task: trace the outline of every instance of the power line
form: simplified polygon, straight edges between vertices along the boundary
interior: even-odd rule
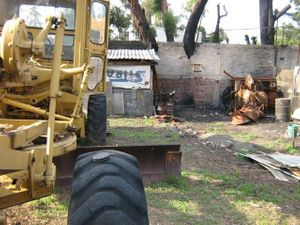
[[[243,27],[245,28],[232,28],[222,29],[225,31],[233,31],[248,30],[257,30],[261,29],[261,28],[261,27]],[[274,29],[286,29],[289,27],[280,26],[282,27],[274,27]],[[262,27],[263,28],[262,29],[267,29],[271,27]]]

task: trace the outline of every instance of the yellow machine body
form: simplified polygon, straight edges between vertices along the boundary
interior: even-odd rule
[[[54,188],[56,176],[56,168],[53,162],[53,157],[63,155],[77,149],[77,138],[85,138],[85,115],[82,109],[83,98],[87,92],[98,93],[104,92],[105,84],[105,74],[107,63],[109,1],[105,0],[63,0],[49,1],[23,0],[17,1],[1,0],[0,17],[0,165],[0,209],[51,194]]]
[[[178,145],[136,146],[77,146],[78,138],[85,138],[86,132],[89,128],[83,108],[84,95],[92,93],[99,94],[104,93],[107,63],[109,11],[109,0],[20,0],[16,1],[8,0],[0,0],[0,147],[0,209],[45,196],[52,193],[55,185],[56,177],[70,178],[76,157],[81,154],[92,151],[99,151],[107,148],[126,152],[136,157],[140,163],[140,168],[145,184],[164,179],[168,176],[180,176],[180,167],[181,153]],[[99,129],[94,133],[98,139]]]

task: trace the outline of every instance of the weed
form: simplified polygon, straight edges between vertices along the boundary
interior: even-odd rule
[[[181,177],[169,176],[167,179],[166,183],[171,186],[177,189],[184,190],[186,190],[188,187],[187,181],[186,181],[185,177]]]
[[[149,186],[152,188],[156,188],[171,189],[176,189],[181,191],[182,190],[187,190],[189,186],[187,180],[188,179],[184,176],[177,177],[173,176],[168,176],[165,182],[160,182]]]
[[[110,128],[111,127],[133,127],[131,128],[137,127],[141,127],[145,124],[144,123],[142,118],[130,118],[122,117],[120,118],[110,118],[108,119]]]
[[[223,134],[226,132],[224,131],[225,123],[223,122],[211,122],[210,124],[209,122],[207,129],[206,127],[206,132],[208,132],[216,135]]]
[[[245,142],[249,142],[253,141],[258,138],[260,137],[256,134],[252,133],[232,133],[231,135],[236,138],[240,140],[241,141]]]
[[[239,177],[238,173],[237,172],[236,176],[231,176],[223,174],[218,174],[206,171],[194,170],[191,172],[185,172],[184,174],[189,177],[196,177],[199,183],[202,184],[206,184],[206,185],[210,184],[225,185],[223,186],[232,185],[234,184],[238,181]]]
[[[180,138],[180,136],[178,132],[170,131],[172,132],[168,132],[166,136],[167,137],[171,140],[174,141],[178,141]]]
[[[265,147],[273,150],[274,149],[278,149],[285,152],[292,154],[299,153],[299,149],[295,149],[292,144],[291,141],[289,141],[281,138],[279,139],[278,139],[274,142],[266,144]]]
[[[189,214],[196,215],[198,211],[197,209],[198,207],[196,203],[190,200],[186,201],[174,199],[173,199],[169,201],[169,205],[173,208],[177,210],[179,212],[183,214]]]
[[[251,152],[249,149],[241,148],[239,152],[240,153],[242,154],[237,154],[236,157],[238,160],[245,161],[249,161],[249,158],[243,155],[244,154],[252,153]]]
[[[160,134],[158,132],[151,130],[146,130],[140,131],[132,129],[112,129],[112,135],[116,137],[120,137],[125,138],[142,140],[149,139],[153,140],[154,139],[158,139],[160,138]]]
[[[154,123],[154,121],[150,118],[145,118],[143,122],[144,122],[144,125],[148,126],[152,126]]]
[[[68,210],[68,200],[66,199],[62,200],[57,194],[52,194],[52,195],[42,198],[36,200],[28,203],[30,206],[34,208],[34,214],[35,216],[40,218],[44,217],[47,218],[51,218],[62,215],[66,214]],[[48,209],[50,208],[51,210]]]

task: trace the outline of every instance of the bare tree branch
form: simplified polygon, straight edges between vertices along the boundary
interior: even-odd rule
[[[220,18],[224,17],[228,15],[228,11],[226,9],[225,5],[223,5],[223,8],[225,12],[225,14],[221,15],[220,16]],[[219,6],[218,4],[218,12],[220,13]]]
[[[286,6],[280,11],[274,15],[275,22],[277,20],[288,11],[291,7],[291,5],[289,4]]]
[[[193,9],[188,21],[185,31],[183,41],[184,45],[184,49],[187,56],[189,58],[193,55],[195,48],[195,36],[198,24],[201,16],[204,10],[205,6],[208,1],[209,0],[198,0]]]

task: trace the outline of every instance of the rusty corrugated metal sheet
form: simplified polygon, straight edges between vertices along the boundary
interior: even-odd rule
[[[109,49],[108,52],[108,59],[111,60],[143,60],[156,61],[160,60],[158,56],[155,54],[155,50],[153,49],[148,50],[146,49],[140,50],[142,49],[133,49],[135,50],[129,49]]]

